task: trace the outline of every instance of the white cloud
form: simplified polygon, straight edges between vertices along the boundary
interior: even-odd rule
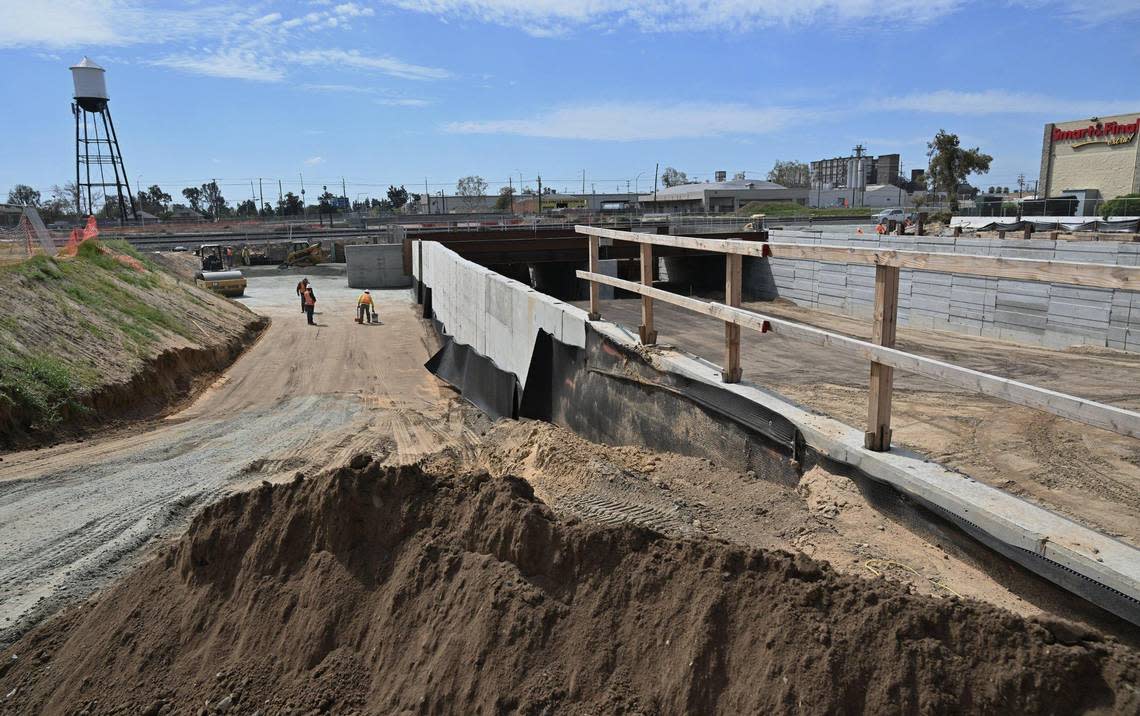
[[[434,103],[429,100],[414,98],[382,98],[375,101],[377,105],[386,106],[416,108],[429,106]]]
[[[19,0],[4,0],[0,5],[0,47],[33,47],[62,48],[123,46],[146,43],[157,43],[207,34],[234,12],[220,6],[206,5],[177,10],[148,7],[138,0],[39,0],[35,2],[23,2]]]
[[[368,94],[373,92],[372,88],[341,84],[303,84],[301,88],[309,91],[351,93]]]
[[[315,156],[304,160],[304,164],[308,166],[313,166],[321,164],[326,160],[319,156]]]
[[[270,25],[282,19],[282,15],[278,12],[273,12],[260,17],[252,21],[251,24],[258,27]]]
[[[410,64],[391,57],[377,57],[364,55],[354,50],[325,49],[301,51],[288,54],[286,59],[300,64],[311,65],[329,65],[376,71],[395,77],[412,80],[430,80],[447,78],[451,74],[443,69]]]
[[[167,67],[190,73],[222,78],[277,82],[285,78],[285,74],[281,67],[259,57],[257,53],[250,49],[227,48],[211,52],[186,53],[169,55],[153,60],[151,64]]]
[[[687,104],[665,105],[645,103],[613,103],[559,107],[531,118],[453,122],[445,125],[446,131],[462,134],[505,134],[545,138],[625,141],[697,138],[710,136],[759,134],[774,131],[806,116],[806,112],[780,108],[756,107],[737,104]]]
[[[444,18],[468,18],[484,22],[520,28],[531,34],[539,36],[558,34],[578,26],[609,27],[620,24],[635,26],[644,31],[728,30],[743,31],[765,26],[814,23],[846,23],[873,19],[877,23],[892,21],[927,22],[945,15],[966,4],[967,0],[763,0],[383,0],[394,7],[435,15]]]
[[[991,89],[982,91],[967,92],[950,90],[942,90],[878,99],[866,105],[865,109],[900,110],[959,115],[1025,114],[1046,115],[1055,118],[1116,114],[1135,110],[1140,104],[1140,100],[1128,101],[1107,100],[1100,98],[1083,100],[1052,97],[1040,94]]]
[[[350,17],[365,17],[374,15],[374,10],[369,7],[364,7],[354,2],[349,2],[336,5],[333,9],[333,13],[339,16]]]

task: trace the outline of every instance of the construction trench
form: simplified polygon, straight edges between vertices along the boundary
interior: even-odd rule
[[[185,502],[147,546],[129,545],[106,577],[26,622],[20,638],[0,653],[0,708],[13,713],[640,713],[884,712],[1128,713],[1140,709],[1135,525],[1115,523],[1116,540],[1063,513],[1008,495],[902,448],[878,454],[863,449],[864,432],[746,382],[725,384],[718,366],[677,347],[640,345],[627,299],[602,304],[603,321],[424,240],[414,243],[413,291],[378,292],[384,326],[353,329],[331,317],[350,306],[351,292],[329,291],[319,332],[301,329],[286,280],[251,278],[251,307],[274,321],[264,338],[184,414],[140,439],[83,446],[80,460],[122,481],[105,456],[126,462],[130,453],[186,483],[155,503]],[[78,474],[65,447],[39,456],[11,453],[0,466],[0,510],[28,507],[10,487],[31,493],[37,480],[54,483],[52,501],[66,500]],[[207,427],[228,445],[200,455],[176,447]],[[322,345],[345,374],[295,360]],[[7,593],[16,565],[0,560],[0,585]],[[298,438],[268,437],[284,417]],[[424,364],[478,410],[464,404],[419,366]],[[677,314],[658,309],[663,338]],[[0,543],[17,544],[0,526]],[[223,437],[240,425],[245,438]]]

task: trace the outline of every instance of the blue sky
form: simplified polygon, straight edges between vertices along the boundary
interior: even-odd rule
[[[264,178],[266,198],[276,198],[276,180],[296,192],[302,172],[307,188],[347,181],[349,195],[380,195],[389,183],[453,189],[457,176],[481,174],[495,187],[511,178],[533,185],[536,173],[559,190],[580,189],[583,169],[588,191],[652,187],[654,164],[675,166],[702,180],[718,169],[763,177],[776,159],[809,160],[846,154],[859,142],[875,154],[901,152],[904,172],[925,165],[925,142],[942,127],[995,156],[992,172],[974,184],[1015,185],[1018,173],[1036,178],[1044,122],[1140,110],[1136,71],[1140,66],[1140,0],[1085,4],[1047,0],[494,0],[280,1],[0,0],[0,129],[5,139],[0,172],[0,194],[18,182],[45,190],[74,176],[69,66],[86,54],[106,68],[111,106],[132,183],[159,184],[170,193],[216,178],[231,202],[250,197],[249,179]]]

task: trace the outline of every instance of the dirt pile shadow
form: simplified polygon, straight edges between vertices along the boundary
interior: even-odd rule
[[[360,455],[349,466],[320,476],[238,494],[204,509],[183,539],[97,600],[41,626],[0,655],[0,708],[16,713],[305,713],[618,713],[923,712],[1070,713],[1093,709],[1123,713],[1140,709],[1138,657],[1126,647],[1065,623],[1028,621],[981,603],[909,594],[903,586],[843,576],[801,555],[744,549],[711,539],[672,539],[635,526],[607,527],[559,521],[522,480],[476,474],[438,475],[414,466],[386,468]]]

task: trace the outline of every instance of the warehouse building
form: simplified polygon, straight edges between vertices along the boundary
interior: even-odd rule
[[[752,202],[773,203],[791,202],[802,205],[808,204],[809,188],[788,188],[772,182],[739,178],[731,180],[677,185],[639,196],[638,201],[642,210],[648,213],[692,214],[717,213],[731,213]],[[718,178],[724,175],[718,172]]]
[[[1140,192],[1140,141],[1137,137],[1140,120],[1139,113],[1100,117],[1045,124],[1040,169],[1040,193],[1047,198],[1071,196],[1079,200],[1077,215],[1095,215],[1099,203],[1127,194]]]

